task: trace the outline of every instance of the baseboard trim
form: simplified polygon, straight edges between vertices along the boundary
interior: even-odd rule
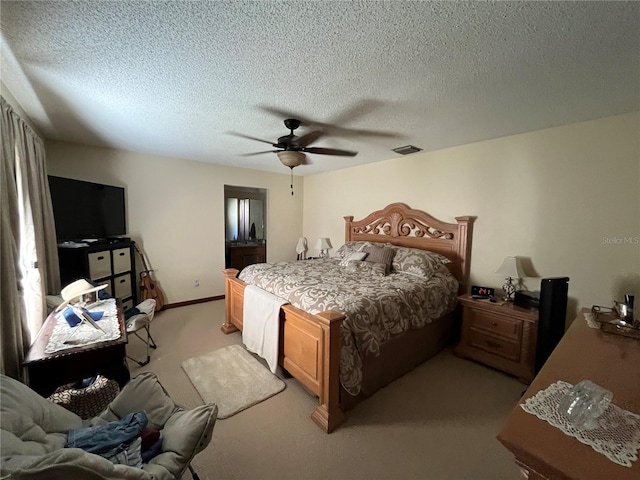
[[[190,305],[208,302],[213,301],[224,300],[225,296],[220,294],[219,296],[209,297],[181,302],[172,303],[164,305],[163,310],[166,309],[176,308]]]

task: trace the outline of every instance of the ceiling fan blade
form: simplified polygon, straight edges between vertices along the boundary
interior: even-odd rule
[[[325,123],[309,119],[297,113],[263,105],[259,106],[260,109],[281,118],[295,118],[299,120],[301,126],[314,127],[323,131],[323,135],[330,135],[346,137],[359,136],[368,136],[381,138],[400,139],[406,137],[403,135],[385,131],[371,130],[343,127],[341,125],[358,117],[368,114],[381,106],[381,102],[369,99],[365,99],[338,115],[333,123]]]
[[[334,125],[341,125],[349,122],[355,119],[366,115],[381,107],[383,102],[370,99],[364,99],[351,106],[331,120],[331,123],[325,123],[307,118],[298,113],[272,107],[262,105],[258,107],[273,115],[284,118],[295,118],[300,120],[302,126],[312,126],[323,127],[342,128]]]
[[[332,134],[339,136],[343,136],[347,137],[354,136],[367,136],[385,138],[391,138],[395,139],[404,138],[404,135],[383,131],[372,130],[358,129],[354,129],[334,126],[332,129]]]
[[[332,119],[332,123],[339,125],[346,124],[360,117],[367,116],[383,106],[383,102],[372,99],[362,99],[352,105]]]
[[[318,140],[324,133],[324,132],[320,130],[316,130],[308,133],[297,138],[296,138],[295,142],[298,146],[302,147],[306,147],[312,143]]]
[[[255,152],[243,154],[237,154],[240,156],[246,157],[251,156],[269,153],[276,153],[280,151],[281,150],[268,150],[270,151],[265,151]]]
[[[317,125],[317,123],[297,113],[291,112],[276,108],[262,105],[259,105],[259,108],[266,112],[281,118],[283,119],[288,118],[294,118],[300,121],[300,126],[310,126]]]
[[[274,144],[270,141],[264,140],[259,138],[235,132],[230,131],[225,133],[227,133],[227,134],[246,139],[257,141],[268,144],[272,145]]]
[[[345,150],[316,147],[309,147],[307,148],[303,148],[302,151],[308,153],[327,155],[338,156],[347,156],[351,157],[355,156],[359,153],[357,152]]]

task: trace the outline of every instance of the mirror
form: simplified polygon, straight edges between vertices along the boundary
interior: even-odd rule
[[[257,199],[250,199],[230,197],[226,199],[226,240],[230,242],[241,243],[261,243],[264,239],[264,201]]]
[[[225,186],[225,248],[226,268],[236,268],[241,269],[248,264],[266,262],[266,190],[257,188],[232,186]]]

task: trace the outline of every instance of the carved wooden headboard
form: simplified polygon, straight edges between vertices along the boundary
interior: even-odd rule
[[[354,221],[352,216],[345,216],[345,241],[364,241],[390,243],[394,245],[415,248],[432,251],[443,255],[451,260],[450,269],[460,284],[459,292],[464,294],[468,291],[473,223],[476,217],[472,216],[455,217],[457,223],[446,223],[436,219],[424,211],[412,209],[404,203],[393,203],[381,210],[375,211],[362,220]]]

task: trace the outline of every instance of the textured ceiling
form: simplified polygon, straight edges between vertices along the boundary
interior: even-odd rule
[[[392,148],[412,143],[428,151],[527,131],[640,110],[640,2],[324,2],[173,1],[169,2],[104,1],[90,2],[1,1],[2,80],[46,138],[286,173],[274,153],[241,158],[240,154],[271,149],[268,145],[228,134],[232,131],[272,141],[288,133],[274,109],[295,113],[307,120],[337,125],[312,145],[359,151],[354,158],[307,155],[309,163],[295,169],[294,174],[304,175],[397,157]],[[385,135],[356,134],[362,130],[382,131]],[[311,131],[302,126],[298,133]]]

